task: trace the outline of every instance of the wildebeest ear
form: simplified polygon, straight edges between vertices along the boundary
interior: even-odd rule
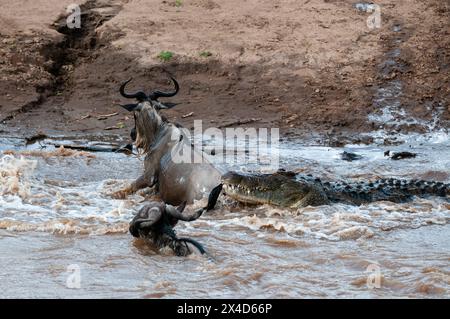
[[[169,103],[171,102],[164,103],[158,102],[160,101],[153,100],[152,102],[156,109],[160,110],[163,109],[168,109],[172,108],[180,103]]]
[[[140,104],[127,104],[123,105],[120,105],[128,111],[130,112],[133,111],[139,111],[141,108]]]
[[[168,109],[172,108],[177,105],[181,103],[175,103],[167,102],[163,104],[165,105],[164,106]]]

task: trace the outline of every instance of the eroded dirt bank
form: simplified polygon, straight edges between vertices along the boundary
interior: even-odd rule
[[[181,2],[156,0],[70,1],[42,0],[26,3],[18,7],[2,0],[0,66],[0,128],[3,134],[28,135],[33,132],[94,133],[107,131],[126,135],[132,122],[131,116],[117,106],[123,101],[118,94],[118,87],[123,80],[133,76],[132,88],[168,88],[166,69],[180,81],[181,92],[171,101],[181,103],[175,109],[165,112],[169,119],[192,128],[194,119],[202,119],[204,127],[248,124],[252,126],[279,127],[284,136],[313,137],[315,131],[328,138],[315,142],[361,140],[357,133],[376,129],[379,124],[372,121],[369,115],[378,113],[380,105],[374,102],[380,89],[391,83],[402,83],[396,98],[407,116],[424,122],[435,120],[437,127],[449,127],[449,70],[450,66],[449,1],[377,1],[381,8],[381,28],[371,30],[366,23],[369,13],[356,10],[353,1],[340,0],[272,1],[240,1],[186,0]],[[65,25],[65,8],[72,2],[81,4],[82,14],[81,29],[70,30]],[[391,127],[387,129],[421,132],[425,129],[416,123]],[[161,51],[170,51],[174,55],[168,62],[157,57]]]

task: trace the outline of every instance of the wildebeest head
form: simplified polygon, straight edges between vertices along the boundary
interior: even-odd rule
[[[151,202],[143,207],[133,219],[130,224],[129,232],[135,237],[143,238],[151,241],[158,248],[162,248],[166,246],[171,247],[177,256],[187,256],[192,252],[187,244],[189,243],[198,249],[201,254],[205,254],[206,252],[203,246],[195,240],[188,238],[178,238],[173,228],[182,215],[186,203],[185,202],[180,206],[178,208],[170,205],[156,202]]]
[[[177,222],[187,203],[182,203],[178,208],[171,205],[158,202],[150,202],[140,209],[140,210],[130,223],[130,233],[135,237],[140,237],[141,234],[145,234],[149,232],[153,232],[162,233],[166,230],[165,226],[173,227]]]
[[[157,90],[147,94],[141,90],[134,93],[125,93],[125,86],[132,80],[131,78],[120,85],[120,93],[123,97],[137,100],[137,103],[120,105],[128,111],[134,112],[135,125],[130,134],[133,141],[135,141],[138,148],[148,149],[146,148],[151,145],[154,138],[162,124],[163,120],[158,112],[159,110],[171,108],[177,104],[171,103],[161,103],[157,98],[164,97],[173,97],[179,92],[179,86],[176,80],[172,76],[171,79],[175,85],[175,90],[171,92],[165,92]]]

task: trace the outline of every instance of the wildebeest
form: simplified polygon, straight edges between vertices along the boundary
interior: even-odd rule
[[[159,249],[165,247],[170,247],[177,256],[185,256],[191,253],[188,243],[196,247],[200,253],[204,254],[205,250],[201,244],[194,240],[189,238],[178,238],[173,228],[177,224],[179,220],[186,221],[193,221],[199,218],[205,212],[214,208],[216,202],[222,188],[221,184],[212,190],[209,197],[207,206],[191,214],[183,214],[186,205],[186,201],[177,207],[159,202],[151,202],[142,207],[130,223],[129,231],[135,237],[142,238],[149,241]]]
[[[173,97],[179,92],[179,85],[175,79],[171,77],[176,89],[172,92],[153,91],[149,95],[141,91],[133,93],[125,93],[125,86],[132,80],[130,79],[122,84],[119,91],[124,98],[137,99],[137,103],[122,105],[127,111],[134,112],[135,124],[134,134],[136,147],[140,149],[145,153],[144,168],[144,173],[127,188],[115,193],[114,197],[123,198],[128,194],[133,193],[142,188],[156,186],[163,202],[173,205],[179,205],[184,202],[192,203],[194,199],[201,199],[220,183],[221,174],[205,157],[203,153],[196,150],[181,126],[168,122],[158,111],[170,108],[175,104],[164,104],[158,101],[159,97]],[[191,161],[179,162],[177,155],[188,150],[193,156],[204,159],[198,163]]]

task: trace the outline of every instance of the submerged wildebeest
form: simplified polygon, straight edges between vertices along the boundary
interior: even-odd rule
[[[123,83],[120,88],[120,93],[123,97],[138,100],[135,104],[121,105],[127,110],[134,113],[135,127],[131,134],[137,148],[143,150],[145,155],[144,166],[144,173],[127,188],[115,193],[115,197],[122,198],[142,188],[156,186],[162,200],[166,203],[172,205],[179,205],[184,202],[190,203],[201,198],[210,193],[213,188],[220,184],[221,173],[206,159],[205,154],[196,150],[181,126],[168,122],[158,111],[172,107],[176,104],[164,104],[158,101],[159,97],[173,97],[179,92],[179,85],[175,79],[171,77],[176,89],[172,92],[153,91],[149,95],[141,91],[133,93],[125,93],[125,87],[132,79]],[[203,159],[199,162],[194,162],[189,160],[181,161],[179,155],[187,151],[192,155],[191,159],[195,157]]]
[[[206,252],[202,245],[193,239],[187,238],[178,238],[173,228],[177,224],[179,220],[184,221],[193,221],[199,218],[205,212],[213,209],[221,190],[221,184],[211,191],[209,197],[207,206],[191,214],[183,214],[186,205],[186,201],[177,207],[159,202],[151,202],[142,207],[138,213],[130,223],[129,231],[135,237],[142,238],[149,241],[159,249],[166,247],[170,247],[177,256],[185,256],[190,254],[191,250],[188,245],[188,242],[198,249],[202,255]]]

